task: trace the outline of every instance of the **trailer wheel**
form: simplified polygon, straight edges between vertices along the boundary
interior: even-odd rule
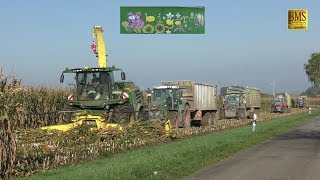
[[[225,110],[224,109],[220,109],[219,113],[220,115],[220,119],[225,119]]]
[[[214,111],[210,113],[212,114],[211,115],[213,118],[212,124],[216,124],[219,119],[219,116],[218,111]]]
[[[202,118],[201,125],[208,126],[212,125],[212,116],[210,112],[206,112],[204,116]]]
[[[190,127],[191,123],[191,116],[190,109],[189,105],[186,105],[184,109],[182,118],[183,118],[184,123],[184,127]]]

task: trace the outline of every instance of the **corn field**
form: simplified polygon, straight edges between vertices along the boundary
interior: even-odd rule
[[[0,142],[0,172],[1,178],[7,178],[13,171],[14,162],[16,157],[16,135],[14,130],[14,126],[11,118],[11,114],[22,111],[21,105],[16,98],[16,94],[20,91],[20,83],[21,81],[17,79],[13,76],[14,77],[9,78],[3,75],[1,69],[0,74],[0,128],[0,133],[1,137]]]
[[[31,128],[35,128],[43,126],[66,123],[70,121],[70,115],[68,114],[59,113],[59,111],[67,109],[67,96],[69,91],[65,89],[52,89],[43,87],[37,88],[31,87],[22,88],[16,95],[16,98],[20,105],[23,111],[18,113],[13,114],[11,118],[14,120],[14,125],[19,128],[24,128],[28,127]]]
[[[2,178],[29,176],[36,172],[67,164],[73,164],[103,156],[109,156],[116,153],[170,141],[173,139],[181,139],[214,131],[220,131],[232,128],[246,125],[252,121],[248,119],[244,120],[227,119],[220,120],[215,124],[210,126],[186,128],[173,130],[170,136],[164,136],[165,133],[162,125],[156,121],[146,121],[142,123],[129,125],[125,126],[123,131],[119,131],[114,129],[91,131],[89,125],[83,125],[69,132],[48,132],[39,130],[38,127],[57,124],[68,123],[70,120],[70,114],[58,112],[67,108],[67,96],[70,92],[65,89],[58,89],[26,87],[20,87],[21,81],[13,76],[7,77],[0,73],[0,133],[2,138],[0,140],[0,172]],[[291,113],[283,114],[271,114],[269,109],[273,98],[262,98],[262,111],[257,121],[259,121],[282,117],[305,111],[305,109],[293,109]],[[315,106],[319,105],[319,100],[315,98],[310,100],[310,104]],[[217,100],[219,106],[221,105],[222,99]]]

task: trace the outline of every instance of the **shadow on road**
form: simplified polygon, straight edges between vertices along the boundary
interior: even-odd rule
[[[296,129],[280,136],[277,140],[285,140],[302,139],[319,139],[320,141],[320,130],[301,129]]]

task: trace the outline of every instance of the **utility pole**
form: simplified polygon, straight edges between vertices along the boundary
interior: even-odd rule
[[[272,88],[273,96],[275,96],[275,91],[274,93],[275,87],[275,82],[273,80],[272,83],[269,84],[273,87]]]

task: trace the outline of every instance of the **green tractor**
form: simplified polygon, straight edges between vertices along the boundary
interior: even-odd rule
[[[222,107],[220,109],[220,119],[231,118],[244,119],[249,118],[253,118],[254,113],[255,114],[259,114],[261,107],[261,92],[259,89],[251,87],[237,87],[232,86],[228,87],[224,98],[223,101]]]
[[[151,98],[149,104],[149,118],[154,119],[159,119],[163,121],[170,120],[172,125],[177,127],[179,121],[175,120],[178,118],[181,119],[183,115],[183,117],[188,116],[188,112],[184,112],[184,108],[186,104],[186,101],[181,100],[181,90],[179,87],[175,86],[161,86],[157,87],[153,87],[152,93],[150,97]]]
[[[185,127],[189,127],[192,125],[210,125],[216,122],[218,118],[217,108],[216,101],[216,86],[214,85],[197,83],[193,81],[185,81],[163,81],[161,86],[154,87],[151,96],[151,100],[149,104],[149,118],[159,118],[163,120],[170,120],[173,128]]]

